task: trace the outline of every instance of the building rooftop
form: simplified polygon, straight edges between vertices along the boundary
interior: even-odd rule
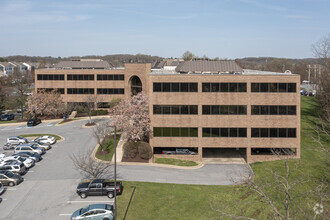
[[[213,61],[207,60],[192,60],[190,61],[181,62],[175,70],[178,72],[183,73],[240,73],[244,71],[242,69],[235,61],[231,60]]]
[[[113,68],[113,65],[105,61],[97,59],[82,59],[80,60],[62,61],[54,66],[57,69],[108,69]]]

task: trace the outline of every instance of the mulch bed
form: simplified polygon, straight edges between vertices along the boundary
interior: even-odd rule
[[[135,158],[128,158],[124,157],[122,158],[122,162],[134,162],[145,163],[149,163],[149,160],[147,160],[140,158],[139,154],[137,154]]]
[[[93,122],[94,123],[86,123],[85,126],[95,126],[97,124]]]
[[[109,151],[105,150],[101,151],[97,151],[97,155],[103,156],[109,154]]]

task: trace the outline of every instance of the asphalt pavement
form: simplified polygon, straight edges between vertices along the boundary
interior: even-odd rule
[[[8,187],[6,191],[0,196],[0,219],[31,219],[35,220],[42,219],[68,219],[75,210],[93,203],[103,203],[107,202],[112,203],[112,201],[106,197],[89,197],[86,199],[81,199],[75,192],[77,184],[81,181],[82,176],[79,171],[74,169],[73,164],[70,158],[70,154],[77,154],[86,152],[93,149],[97,142],[93,137],[91,128],[84,128],[82,127],[86,120],[79,120],[58,126],[55,126],[56,122],[45,122],[35,127],[29,128],[24,125],[16,125],[0,126],[0,153],[4,152],[1,145],[5,143],[7,137],[25,134],[49,133],[63,136],[66,140],[56,143],[43,157],[44,159],[38,163],[23,176],[24,182],[14,187]],[[249,172],[249,168],[245,165],[206,165],[199,169],[185,170],[170,168],[147,166],[121,165],[117,167],[117,180],[152,182],[184,184],[219,185],[233,185],[232,178],[240,178],[241,174]],[[113,171],[109,170],[108,178],[112,178]],[[95,121],[97,122],[107,120],[100,118]],[[5,151],[8,155],[13,151]]]

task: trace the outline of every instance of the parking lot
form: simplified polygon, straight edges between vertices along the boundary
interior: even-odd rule
[[[6,191],[0,196],[0,219],[69,219],[74,211],[90,204],[99,203],[112,203],[113,201],[107,197],[89,197],[85,199],[81,199],[75,192],[78,184],[82,179],[79,171],[75,170],[69,157],[71,153],[78,153],[96,145],[96,141],[91,136],[91,129],[81,127],[87,121],[78,121],[76,122],[55,126],[56,122],[46,122],[34,127],[28,127],[25,125],[18,125],[0,126],[0,142],[2,146],[6,142],[6,137],[24,134],[52,133],[63,136],[65,140],[52,145],[52,149],[48,150],[43,156],[43,160],[37,163],[23,176],[24,181],[18,185],[13,187],[6,187]],[[14,150],[8,150],[4,151],[1,145],[0,153],[11,154]]]
[[[7,191],[0,195],[0,219],[70,219],[71,214],[76,210],[90,204],[101,203],[106,203],[113,204],[112,200],[105,196],[91,196],[85,199],[81,199],[75,192],[78,184],[82,179],[80,172],[74,169],[73,164],[70,158],[70,154],[77,154],[94,148],[97,142],[93,137],[91,128],[82,128],[86,121],[80,120],[74,122],[56,126],[54,122],[47,122],[31,128],[27,128],[26,125],[18,125],[0,126],[0,153],[11,154],[12,150],[3,151],[2,147],[5,142],[7,137],[25,134],[39,134],[43,133],[54,134],[62,136],[66,140],[55,143],[43,156],[43,159],[34,166],[23,176],[24,180],[19,186],[7,187]],[[249,172],[248,167],[244,165],[230,165],[224,164],[220,165],[210,164],[199,169],[189,170],[176,169],[143,165],[136,166],[126,165],[117,165],[117,179],[129,181],[157,182],[162,183],[193,184],[212,185],[232,185],[231,178],[242,173]],[[112,178],[113,172],[109,171],[109,176],[106,178]],[[96,119],[96,122],[107,119]]]

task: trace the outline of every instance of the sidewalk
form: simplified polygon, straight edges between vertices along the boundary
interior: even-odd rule
[[[10,126],[23,125],[27,123],[26,121],[24,122],[10,123],[0,124],[0,126]],[[42,123],[53,122],[60,122],[64,119],[50,119],[46,120],[42,120]],[[92,119],[99,118],[105,118],[110,116],[108,115],[102,115],[100,116],[92,116]],[[77,117],[74,119],[85,120],[89,120],[89,117]]]

